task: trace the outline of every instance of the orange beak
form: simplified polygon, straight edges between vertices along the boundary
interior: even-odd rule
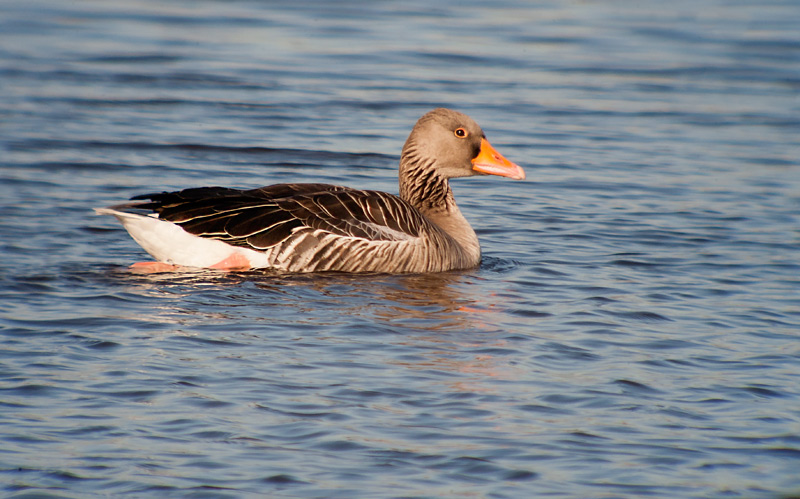
[[[494,149],[486,139],[482,138],[479,154],[472,160],[472,170],[487,174],[503,176],[516,180],[525,180],[525,172],[521,167],[511,162]]]

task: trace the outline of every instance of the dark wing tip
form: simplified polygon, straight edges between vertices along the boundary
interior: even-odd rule
[[[128,199],[132,200],[153,200],[158,197],[161,196],[168,194],[168,192],[164,191],[160,193],[152,193],[144,194],[133,196]]]

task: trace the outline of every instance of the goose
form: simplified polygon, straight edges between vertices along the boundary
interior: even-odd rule
[[[137,263],[131,267],[155,272],[171,270],[184,266],[230,270],[267,269],[290,273],[322,272],[425,273],[474,268],[479,265],[481,254],[478,237],[457,206],[448,179],[481,175],[494,175],[520,180],[525,178],[524,170],[501,155],[488,141],[479,125],[464,113],[439,107],[422,116],[414,126],[402,150],[399,169],[399,196],[383,192],[316,183],[279,184],[248,190],[219,187],[204,187],[136,196],[127,203],[96,209],[97,214],[115,216],[136,242],[157,261]]]

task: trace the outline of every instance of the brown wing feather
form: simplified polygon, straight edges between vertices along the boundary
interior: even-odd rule
[[[378,241],[395,241],[419,236],[420,232],[430,227],[430,223],[410,205],[396,196],[376,191],[364,191],[323,184],[279,184],[251,190],[241,190],[218,187],[207,187],[139,196],[133,199],[146,199],[151,201],[137,204],[136,208],[150,210],[158,214],[160,218],[174,222],[190,233],[203,237],[222,240],[233,245],[264,249],[277,245],[306,228],[319,230],[340,236]]]

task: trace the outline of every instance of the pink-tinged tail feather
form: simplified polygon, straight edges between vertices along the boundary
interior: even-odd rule
[[[250,249],[234,247],[218,240],[199,237],[184,231],[179,225],[155,217],[116,210],[112,208],[95,208],[96,213],[103,215],[111,215],[117,218],[135,241],[159,262],[174,265],[207,268],[230,269],[242,269],[254,267],[253,260],[257,260],[261,255]]]

